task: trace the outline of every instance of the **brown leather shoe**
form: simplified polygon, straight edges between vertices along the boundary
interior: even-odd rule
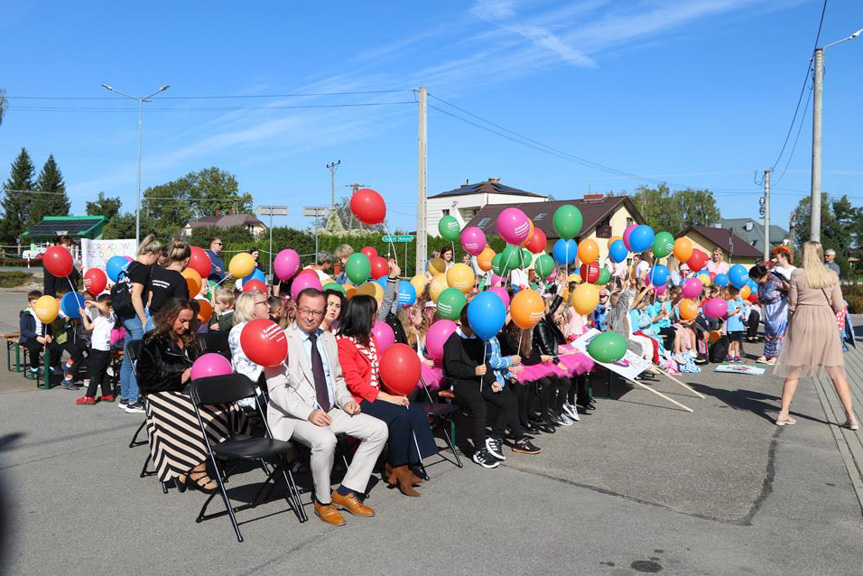
[[[314,513],[324,522],[332,525],[343,526],[346,524],[344,518],[333,503],[327,504],[321,504],[315,498],[314,503]]]
[[[412,482],[413,475],[408,466],[404,465],[394,468],[393,474],[397,480],[399,489],[404,495],[412,497],[419,497],[422,495],[413,488],[413,480]]]
[[[388,462],[386,462],[384,472],[383,479],[389,486],[393,486],[398,483],[398,479],[394,472],[395,468]],[[409,470],[411,477],[412,486],[418,486],[423,483],[423,479],[415,474],[414,470]]]
[[[374,510],[366,506],[358,499],[354,493],[351,493],[347,496],[343,496],[337,492],[333,492],[332,496],[333,502],[339,510],[345,510],[355,516],[364,517],[371,517],[375,516]]]

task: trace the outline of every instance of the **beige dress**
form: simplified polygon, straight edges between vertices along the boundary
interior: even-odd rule
[[[792,273],[788,298],[789,321],[782,350],[773,371],[773,375],[784,377],[821,377],[827,375],[827,368],[836,367],[844,371],[844,362],[836,317],[835,313],[844,308],[844,302],[838,280],[832,285],[823,289],[809,287],[804,269],[800,268]]]

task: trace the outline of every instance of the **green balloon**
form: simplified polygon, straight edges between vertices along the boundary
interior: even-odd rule
[[[521,268],[528,268],[533,261],[533,254],[526,248],[522,248],[521,253],[522,264]]]
[[[346,292],[343,286],[335,282],[330,282],[323,286],[323,292],[334,292],[339,293],[344,296],[346,296]]]
[[[656,234],[652,247],[654,256],[658,258],[664,258],[670,254],[673,250],[674,244],[674,238],[671,233],[663,231]]]
[[[460,228],[457,220],[452,215],[447,215],[442,217],[438,224],[438,229],[441,236],[448,240],[453,241],[457,240],[459,238]]]
[[[552,273],[555,267],[554,259],[549,254],[542,254],[536,259],[535,268],[537,275],[541,278],[546,278]]]
[[[618,361],[625,355],[627,348],[626,340],[619,334],[612,332],[604,332],[594,337],[588,345],[587,349],[588,353],[594,360],[604,363],[613,363]]]
[[[492,270],[496,275],[500,276],[504,275],[502,267],[502,261],[503,253],[497,253],[492,259]]]
[[[446,288],[439,296],[437,302],[437,313],[443,318],[449,320],[458,320],[462,310],[467,303],[465,295],[459,290],[455,288]]]
[[[566,240],[571,239],[578,235],[581,230],[583,218],[579,209],[572,205],[561,205],[555,212],[553,218],[553,227],[560,237]]]
[[[345,267],[345,273],[354,285],[360,285],[368,279],[371,273],[371,263],[369,258],[360,251],[351,255],[346,262]]]
[[[520,249],[512,245],[507,245],[501,253],[502,257],[500,266],[504,275],[516,269],[522,268],[522,257]]]
[[[601,268],[599,274],[599,276],[595,284],[600,285],[605,285],[611,279],[611,274],[609,270],[605,268]]]

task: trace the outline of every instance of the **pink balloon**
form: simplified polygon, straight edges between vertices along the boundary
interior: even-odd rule
[[[497,275],[492,272],[491,273],[490,279],[489,281],[491,285],[494,285],[500,282],[506,280],[502,277]]]
[[[193,364],[191,370],[191,379],[196,380],[200,378],[227,375],[232,373],[232,369],[231,362],[220,354],[212,353],[207,353],[200,356]]]
[[[292,249],[286,249],[279,252],[276,256],[273,262],[274,271],[277,277],[283,281],[285,281],[294,276],[300,268],[300,258],[296,251]]]
[[[430,326],[426,336],[426,351],[431,358],[437,360],[442,359],[444,354],[443,349],[445,343],[452,333],[458,328],[454,321],[446,320],[439,320]]]
[[[703,289],[703,285],[701,281],[694,277],[686,279],[681,290],[681,294],[686,298],[694,298],[698,297],[701,293]]]
[[[464,229],[461,234],[461,242],[462,246],[467,253],[475,256],[480,254],[486,246],[486,238],[484,232],[477,227],[472,226]]]
[[[656,295],[660,295],[664,293],[666,289],[667,286],[668,285],[664,284],[659,286],[654,286],[653,289]]]
[[[395,343],[395,337],[393,329],[387,324],[383,322],[377,321],[372,329],[372,334],[375,338],[378,354],[380,355],[387,349]]]
[[[133,260],[133,258],[129,256],[122,256],[125,258],[130,262],[134,261]]]
[[[313,274],[301,274],[294,278],[291,288],[291,297],[295,302],[300,292],[308,288],[313,288],[322,291],[322,286],[317,274],[311,273]]]
[[[635,224],[630,224],[625,230],[622,238],[624,243],[627,250],[631,251],[630,243],[629,242],[630,236],[632,232],[639,225]]]
[[[488,290],[498,295],[504,303],[506,308],[509,309],[510,303],[510,298],[508,293],[506,289],[502,287],[493,287]]]
[[[717,319],[724,317],[727,313],[727,301],[721,298],[713,298],[706,302],[703,308],[705,315],[712,318]]]
[[[530,232],[530,221],[523,211],[517,208],[507,208],[500,213],[497,220],[497,227],[499,235],[508,243],[518,246],[527,240]]]

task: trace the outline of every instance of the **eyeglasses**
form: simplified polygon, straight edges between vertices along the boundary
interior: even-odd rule
[[[254,303],[256,306],[259,305],[266,305],[268,304],[266,300],[264,301],[258,301]]]
[[[312,310],[308,308],[300,308],[297,310],[298,314],[319,318],[324,316],[324,311]]]
[[[224,244],[221,242],[215,242],[217,243],[213,243],[213,244],[218,246],[222,246]]]

